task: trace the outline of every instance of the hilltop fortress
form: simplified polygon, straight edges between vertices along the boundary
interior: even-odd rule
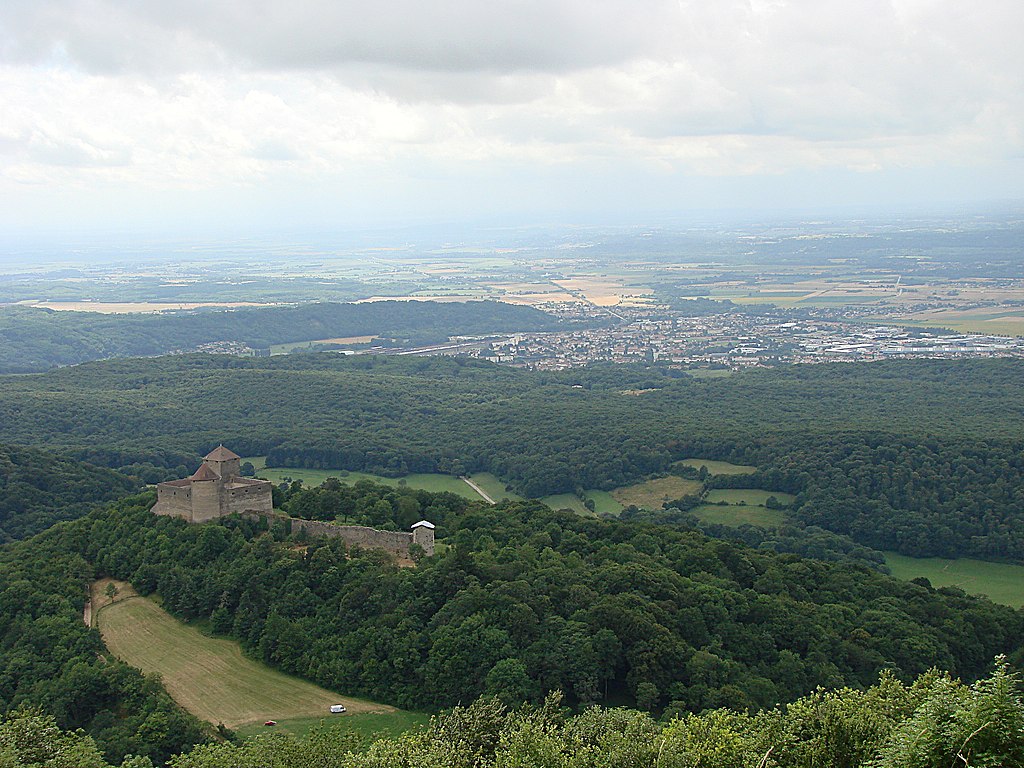
[[[244,477],[240,475],[240,457],[221,444],[204,458],[198,470],[189,478],[159,483],[157,487],[157,502],[152,509],[153,514],[179,517],[191,523],[200,523],[233,514],[266,519],[270,522],[286,520],[290,531],[342,539],[348,543],[370,548],[383,549],[402,557],[408,557],[411,544],[418,544],[428,556],[434,554],[434,525],[424,520],[415,524],[410,532],[385,531],[359,526],[343,526],[326,522],[289,518],[273,509],[272,482]]]
[[[272,513],[272,482],[242,477],[240,473],[240,457],[222,445],[205,456],[199,468],[191,477],[157,484],[157,502],[152,511],[156,514],[180,517],[192,523],[198,523],[235,513],[251,512],[260,513]]]

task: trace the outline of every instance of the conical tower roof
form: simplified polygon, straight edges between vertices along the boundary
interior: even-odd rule
[[[207,455],[204,459],[217,462],[222,462],[238,459],[242,458],[221,444]]]
[[[191,480],[196,481],[206,481],[219,479],[218,476],[207,464],[203,463],[195,473],[191,476]]]

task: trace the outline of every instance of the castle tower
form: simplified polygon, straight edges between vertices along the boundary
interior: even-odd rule
[[[422,547],[426,555],[433,555],[435,550],[434,534],[435,526],[428,521],[422,520],[412,526],[412,543],[417,544]]]
[[[226,448],[222,444],[207,455],[203,460],[204,465],[209,466],[212,471],[221,479],[226,480],[240,475],[240,458],[238,455]]]
[[[192,522],[199,523],[221,516],[221,489],[223,482],[207,463],[203,463],[191,477]]]

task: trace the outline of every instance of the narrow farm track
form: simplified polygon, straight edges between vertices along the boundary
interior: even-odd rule
[[[468,485],[486,501],[491,504],[495,504],[497,502],[475,482],[467,476],[462,476],[461,479]]]

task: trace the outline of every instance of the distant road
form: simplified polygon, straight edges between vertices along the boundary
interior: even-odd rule
[[[496,501],[491,497],[477,484],[467,476],[461,476],[460,478],[485,500],[491,504],[496,504]]]

